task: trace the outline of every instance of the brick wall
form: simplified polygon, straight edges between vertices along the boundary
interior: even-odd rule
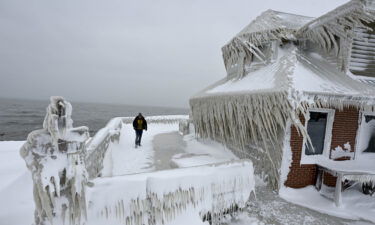
[[[290,142],[292,153],[292,162],[288,176],[285,185],[289,187],[296,188],[301,188],[310,185],[314,185],[316,180],[317,172],[317,165],[300,165],[302,151],[303,137],[299,135],[296,128],[292,126],[291,131],[291,138]],[[330,150],[340,145],[343,149],[345,143],[349,142],[353,152],[355,148],[355,142],[358,125],[359,113],[358,109],[351,107],[347,107],[343,111],[335,110],[335,116],[332,131],[332,137]],[[324,174],[325,185],[334,186],[336,181],[336,178],[328,174]],[[301,115],[301,121],[304,125],[304,120]]]
[[[334,124],[333,122],[331,149],[333,149],[338,146],[341,146],[343,149],[345,143],[349,142],[353,152],[355,149],[355,144],[356,136],[358,128],[359,116],[359,110],[352,107],[350,108],[346,108],[342,111],[341,112],[337,110],[335,111],[335,115]]]

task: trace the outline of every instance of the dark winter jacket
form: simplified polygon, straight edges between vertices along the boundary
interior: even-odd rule
[[[144,117],[142,116],[138,116],[134,119],[133,124],[133,128],[136,130],[147,130],[147,123]]]

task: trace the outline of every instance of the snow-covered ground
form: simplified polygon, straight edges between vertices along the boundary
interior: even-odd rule
[[[348,190],[345,190],[342,194],[343,201],[341,207],[336,207],[333,201],[333,195],[334,189],[329,193],[324,196],[319,193],[313,186],[309,186],[304,188],[299,189],[285,188],[285,187],[280,190],[280,196],[286,200],[294,203],[317,211],[322,213],[326,213],[335,216],[343,218],[355,220],[362,219],[374,222],[375,224],[375,198],[368,195],[364,195],[359,189],[358,185],[353,187]]]
[[[249,218],[253,217],[257,218],[260,224],[274,224],[297,225],[302,225],[300,224],[309,225],[345,225],[349,224],[354,225],[367,225],[374,224],[369,222],[360,220],[355,221],[332,216],[328,215],[326,211],[322,210],[320,212],[296,205],[282,198],[263,184],[261,180],[257,180],[256,195],[257,193],[257,201],[251,201],[247,209],[247,214]],[[310,204],[309,200],[312,201],[316,195],[308,196],[311,193],[293,193],[296,194],[307,194],[305,204]]]
[[[24,141],[5,141],[0,143],[0,225],[26,225],[32,223],[34,215],[34,204],[32,192],[32,182],[31,175],[27,169],[24,160],[20,157],[19,152],[20,147],[23,145]]]
[[[222,145],[218,143],[210,141],[204,140],[197,141],[194,134],[184,135],[183,139],[185,144],[184,153],[178,154],[172,157],[172,161],[176,166],[181,167],[187,167],[207,164],[212,163],[217,163],[237,159],[237,157],[231,152]]]
[[[134,131],[130,125],[124,125],[120,143],[112,145],[105,159],[103,176],[111,176],[140,173],[168,169],[172,167],[185,167],[202,165],[210,163],[217,163],[235,159],[234,155],[224,147],[214,142],[197,140],[192,134],[183,137],[178,132],[178,123],[166,124],[159,123],[149,125],[148,131],[144,132],[141,148],[134,148]],[[324,198],[309,188],[296,190],[294,189],[282,190],[281,195],[286,201],[265,186],[259,179],[256,188],[257,199],[251,201],[246,211],[240,214],[236,220],[228,220],[225,224],[232,225],[284,224],[370,224],[366,222],[347,220],[327,215],[326,213],[342,216],[341,214],[334,214],[328,210],[334,210],[349,215],[345,210],[351,210],[350,214],[358,217],[345,217],[353,219],[364,218],[371,221],[375,212],[362,203],[370,202],[373,206],[375,199],[367,196],[353,194],[354,190],[350,190],[343,194],[344,207],[338,209],[332,208],[330,209],[326,206],[333,206],[332,201]],[[19,149],[24,142],[0,142],[0,225],[26,225],[32,223],[34,206],[32,194],[32,180],[24,162],[19,155]],[[167,224],[171,225],[200,224],[209,224],[197,221],[197,217],[192,217],[190,213],[195,211],[191,209]],[[319,213],[298,205],[306,206],[325,213]],[[126,193],[132,190],[128,188],[118,187]],[[102,178],[104,187],[106,178]],[[351,209],[358,207],[356,212]],[[314,205],[314,201],[320,203]],[[295,202],[297,205],[288,202]],[[360,216],[364,214],[369,216]],[[328,204],[318,205],[322,203]]]

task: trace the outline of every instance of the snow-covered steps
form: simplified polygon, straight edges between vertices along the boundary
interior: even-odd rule
[[[238,160],[229,162],[193,167],[113,177],[109,178],[100,178],[93,180],[94,186],[89,189],[88,200],[89,224],[126,224],[130,225],[155,224],[202,224],[204,220],[211,220],[214,225],[225,214],[231,213],[245,207],[246,203],[254,189],[254,185],[253,166],[251,161],[247,160]],[[174,223],[175,218],[179,219],[186,218],[185,223],[178,222]]]

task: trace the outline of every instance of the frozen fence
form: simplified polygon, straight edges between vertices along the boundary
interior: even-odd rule
[[[152,116],[146,117],[147,123],[178,123],[189,119],[189,116],[187,115],[167,115],[163,116]],[[122,117],[122,119],[123,123],[128,124],[133,122],[134,118],[135,117]]]
[[[134,225],[140,225],[144,224],[153,225],[165,224],[181,214],[187,214],[190,216],[194,216],[203,221],[207,220],[216,225],[224,215],[233,213],[244,208],[254,188],[253,166],[251,161],[247,160],[236,161],[202,166],[170,170],[108,178],[94,179],[95,187],[91,189],[89,197],[89,218],[102,223]]]

